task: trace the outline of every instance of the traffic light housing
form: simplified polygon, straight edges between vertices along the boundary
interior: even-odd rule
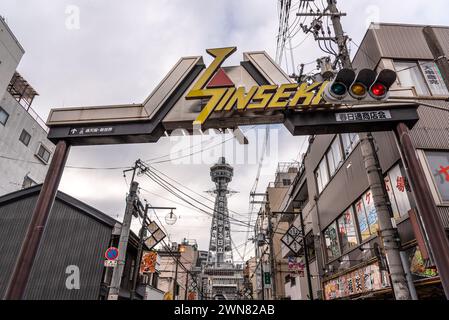
[[[345,104],[354,105],[359,104],[378,103],[386,100],[389,96],[389,90],[396,80],[397,76],[395,71],[388,69],[383,69],[378,75],[376,71],[369,69],[362,69],[357,73],[351,69],[341,69],[337,74],[332,82],[328,84],[323,93],[323,97],[326,102],[336,104]]]
[[[271,276],[270,272],[264,272],[264,284],[266,285],[270,285],[271,283]]]

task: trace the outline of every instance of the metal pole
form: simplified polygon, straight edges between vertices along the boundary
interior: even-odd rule
[[[176,254],[175,265],[175,272],[173,286],[173,300],[176,300],[177,286],[178,267],[178,255],[180,255],[179,250],[179,246],[178,244],[178,249]]]
[[[149,206],[148,203],[145,207],[143,218],[142,226],[139,233],[139,243],[137,255],[137,259],[136,263],[134,267],[133,278],[133,282],[131,292],[131,300],[134,300],[136,295],[137,285],[138,275],[140,271],[141,262],[143,253],[143,249],[145,233],[147,226],[146,224]]]
[[[5,299],[10,300],[18,300],[23,298],[36,255],[39,248],[49,215],[54,202],[55,198],[69,152],[70,147],[66,141],[61,140],[56,144],[56,148],[46,176],[37,200],[27,232],[24,239],[5,295]]]
[[[309,263],[308,250],[306,242],[305,228],[304,223],[302,211],[300,208],[299,215],[300,215],[301,231],[303,239],[304,252],[306,268],[309,294],[309,298],[310,300],[314,300],[313,294],[313,290],[311,281],[311,277]],[[313,236],[313,231],[312,234]]]
[[[408,262],[406,253],[404,251],[400,251],[400,255],[406,276],[407,281],[410,293],[412,300],[418,300],[417,292],[416,291],[411,274],[410,270],[410,266]]]
[[[186,271],[186,276],[185,289],[184,300],[187,300],[188,286],[188,280],[189,274],[187,270]]]
[[[429,241],[429,245],[433,254],[436,265],[447,300],[449,298],[449,242],[446,234],[439,214],[435,204],[423,169],[417,157],[415,149],[412,142],[408,128],[404,123],[399,123],[396,128],[396,134],[402,158],[411,187],[413,191],[417,206],[422,219],[423,225]]]
[[[267,197],[266,208],[268,219],[268,230],[270,237],[269,248],[270,246],[270,260],[271,264],[272,292],[272,296],[273,300],[277,300],[276,279],[276,269],[275,258],[273,241],[274,235],[272,223],[272,216],[271,211],[269,205],[268,193],[267,192],[266,197]]]
[[[130,186],[130,190],[127,199],[126,208],[123,223],[121,227],[121,231],[118,249],[119,251],[119,256],[117,260],[117,264],[114,268],[108,298],[108,300],[118,300],[122,277],[125,264],[126,260],[126,253],[129,240],[129,236],[131,223],[134,210],[134,205],[137,195],[138,184],[136,181],[132,181]],[[133,173],[133,180],[135,173],[136,167],[135,165]]]

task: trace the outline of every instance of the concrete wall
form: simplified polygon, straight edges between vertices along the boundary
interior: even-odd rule
[[[47,133],[25,109],[7,92],[0,101],[0,106],[10,115],[5,125],[0,125],[0,156],[16,159],[21,161],[2,158],[0,157],[0,177],[0,195],[5,194],[21,189],[26,174],[37,183],[43,183],[48,167],[49,166],[35,156],[41,143],[52,153],[55,147],[47,138]],[[19,139],[23,129],[24,129],[32,136],[28,146],[25,146]]]
[[[6,24],[2,17],[0,17],[0,84],[0,99],[2,98],[11,79],[24,53],[23,49],[9,28]]]

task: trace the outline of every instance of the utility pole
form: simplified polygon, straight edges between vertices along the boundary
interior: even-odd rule
[[[175,272],[173,286],[173,300],[176,300],[177,290],[177,285],[178,267],[179,262],[178,258],[180,254],[179,249],[179,244],[177,250],[175,257],[176,257],[175,264]]]
[[[392,216],[382,171],[376,151],[372,134],[370,133],[359,133],[363,160],[367,174],[369,186],[371,190],[379,222],[379,230],[385,251],[386,258],[389,267],[392,286],[396,300],[409,300],[411,299],[400,255],[400,240],[396,230],[393,226],[391,220]],[[340,18],[343,14],[338,11],[336,0],[327,0],[328,6],[326,10],[321,16],[326,15],[330,16],[335,35],[334,41],[338,44],[338,54],[337,61],[339,60],[344,68],[352,69],[352,65],[347,46],[347,37],[344,33]]]
[[[301,234],[303,239],[304,253],[304,258],[306,267],[307,277],[308,286],[309,294],[309,298],[310,300],[314,300],[313,294],[313,290],[311,280],[311,275],[310,271],[309,262],[308,249],[306,241],[305,227],[304,222],[302,209],[299,209],[300,222],[301,226]],[[312,235],[313,237],[313,233],[312,231]]]
[[[134,300],[136,295],[137,285],[138,275],[139,275],[142,258],[143,252],[144,239],[145,237],[147,226],[147,219],[149,206],[147,203],[144,210],[142,226],[139,233],[139,243],[137,255],[137,259],[136,263],[134,267],[133,277],[132,281],[133,281],[132,285],[131,294],[131,300]]]
[[[274,233],[272,223],[272,216],[271,212],[268,191],[266,194],[266,203],[265,207],[268,220],[268,230],[269,238],[270,256],[271,274],[272,296],[273,300],[277,300],[276,275],[276,265],[275,260],[274,247],[273,243]]]
[[[118,249],[119,249],[119,255],[117,260],[117,264],[114,268],[112,277],[111,284],[109,291],[108,300],[118,300],[119,293],[120,289],[123,272],[126,260],[126,253],[129,240],[130,228],[133,214],[134,210],[134,204],[137,198],[138,183],[134,180],[136,171],[137,169],[138,163],[137,161],[133,169],[132,168],[133,173],[131,183],[127,200],[124,218],[121,228],[121,231]]]
[[[186,276],[185,289],[184,300],[187,300],[188,292],[188,282],[189,274],[186,269]]]
[[[378,217],[379,225],[379,230],[385,251],[386,258],[389,267],[392,287],[397,300],[410,300],[411,298],[400,255],[400,249],[401,245],[397,230],[393,227],[391,217],[392,219],[391,209],[385,185],[383,174],[375,147],[372,133],[360,133],[362,155],[366,170],[369,184]],[[327,0],[329,10],[332,15],[331,18],[338,46],[341,61],[344,68],[352,68],[352,65],[347,47],[347,38],[344,34],[340,19],[340,16],[336,4],[336,0]]]

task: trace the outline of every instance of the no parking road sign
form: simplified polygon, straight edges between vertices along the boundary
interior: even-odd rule
[[[106,260],[105,261],[105,266],[108,267],[113,267],[117,265],[117,263],[116,259],[117,259],[119,255],[119,251],[118,249],[114,247],[111,247],[106,250],[105,255]]]

